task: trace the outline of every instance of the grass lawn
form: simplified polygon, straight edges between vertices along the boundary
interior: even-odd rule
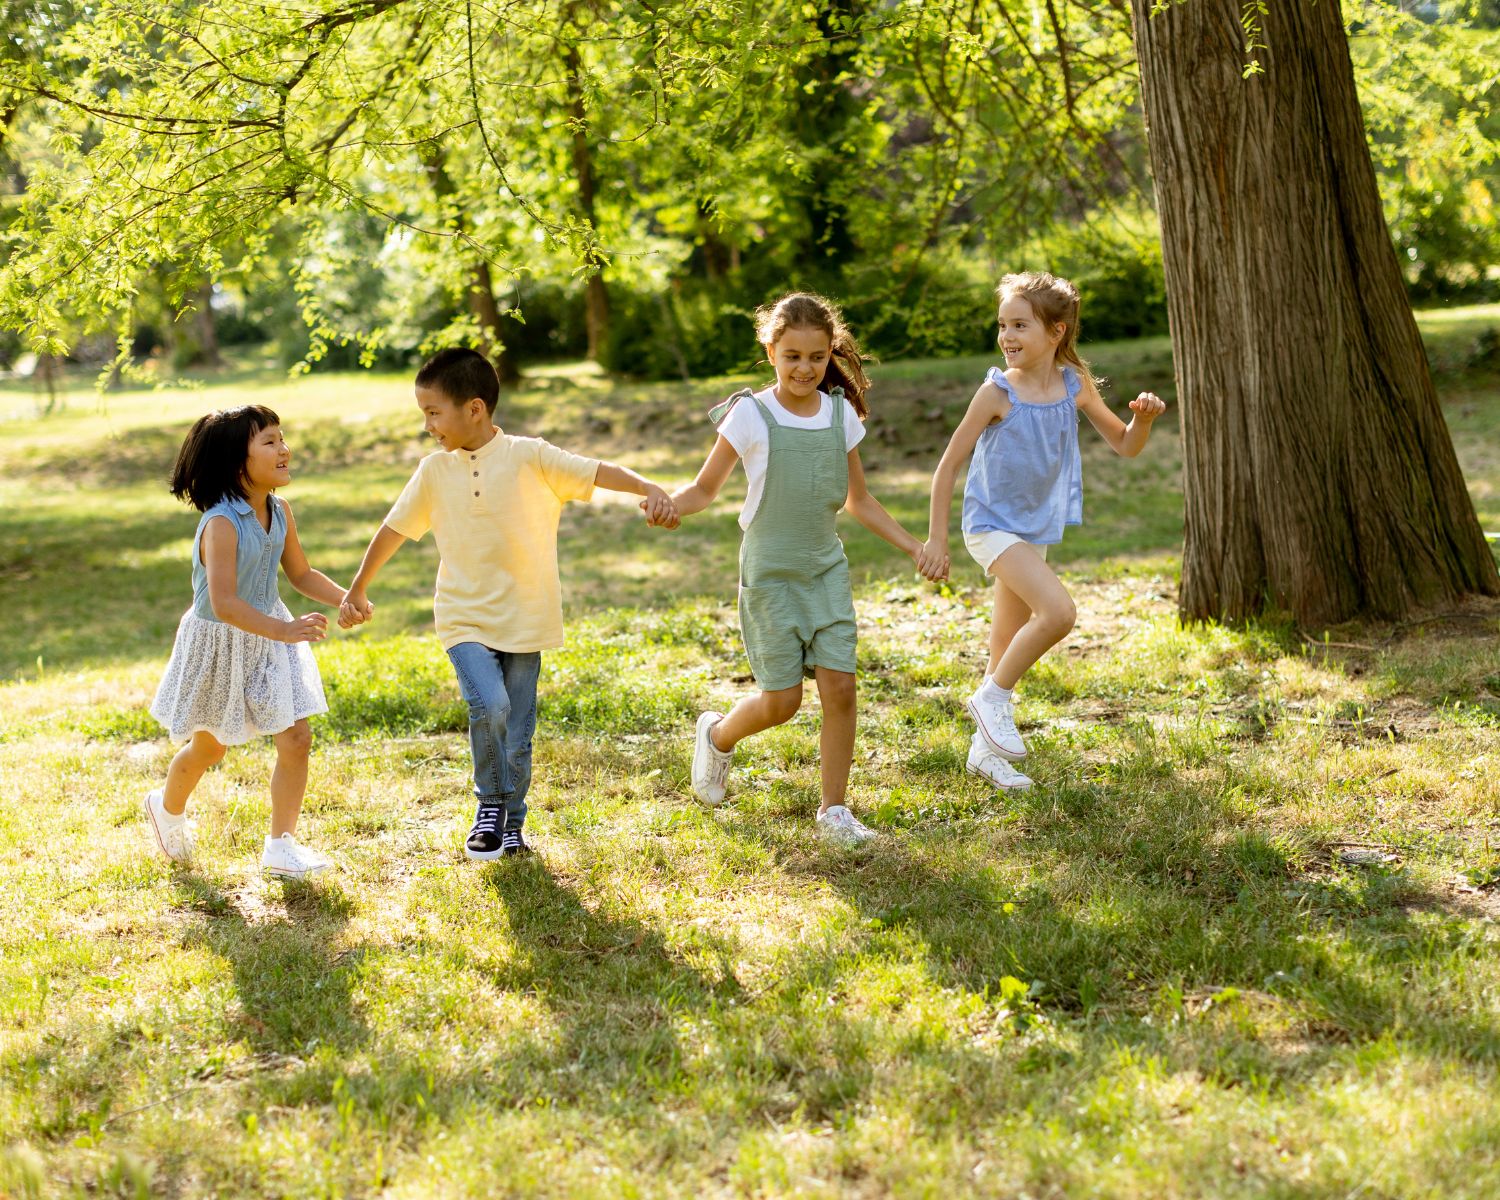
[[[816,693],[793,722],[743,745],[725,810],[706,812],[686,798],[691,721],[749,687],[734,618],[737,491],[674,534],[646,529],[624,499],[569,507],[561,539],[570,644],[545,657],[528,861],[474,866],[460,852],[471,809],[463,709],[431,627],[432,545],[406,545],[380,577],[375,623],[316,647],[333,711],[320,720],[302,834],[340,864],[317,885],[270,883],[254,867],[268,819],[269,743],[234,749],[194,796],[199,863],[173,870],[149,848],[138,807],[173,752],[145,711],[186,602],[193,517],[161,485],[187,423],[213,404],[267,402],[281,413],[294,454],[292,500],[312,562],[343,581],[424,447],[406,376],[285,376],[249,369],[199,386],[94,396],[81,381],[50,417],[16,384],[0,394],[0,878],[0,1196],[496,1196],[1493,1197],[1500,1193],[1500,604],[1393,627],[1347,627],[1309,638],[1284,625],[1180,628],[1174,615],[1182,510],[1175,409],[1140,460],[1116,461],[1085,426],[1086,521],[1053,555],[1080,605],[1079,629],[1021,685],[1033,791],[1000,796],[963,770],[969,727],[961,702],[982,667],[989,598],[967,558],[942,589],[916,581],[905,559],[846,520],[861,623],[861,713],[850,805],[887,836],[858,853],[825,847],[810,835],[818,785]],[[627,386],[561,365],[502,398],[501,424],[677,482],[692,476],[712,440],[705,408],[740,382]],[[880,365],[865,456],[873,490],[914,531],[925,528],[927,476],[985,364],[961,360]],[[1484,528],[1500,531],[1500,370],[1476,354],[1500,307],[1423,317],[1448,419]],[[1169,347],[1148,341],[1086,348],[1124,395],[1148,386],[1173,400]]]

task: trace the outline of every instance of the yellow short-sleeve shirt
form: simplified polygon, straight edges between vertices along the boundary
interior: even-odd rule
[[[570,453],[543,440],[506,435],[497,428],[493,439],[477,450],[440,451],[424,457],[384,521],[391,530],[416,541],[432,529],[440,557],[434,600],[435,629],[445,648],[472,640],[499,651],[522,653],[557,648],[563,641],[560,579],[557,554],[557,532],[563,503],[590,499],[600,461]]]

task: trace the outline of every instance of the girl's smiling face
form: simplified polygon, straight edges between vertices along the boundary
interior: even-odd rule
[[[1004,354],[1008,368],[1030,369],[1050,364],[1067,328],[1061,322],[1049,331],[1026,297],[1019,295],[1010,295],[1000,304],[998,312],[998,342]]]
[[[284,439],[281,425],[268,425],[251,434],[243,473],[244,480],[256,491],[269,492],[290,482],[290,450]]]
[[[821,329],[802,327],[787,328],[776,343],[765,347],[767,355],[776,372],[777,380],[777,396],[780,401],[806,401],[815,398],[828,368],[831,350],[831,338]]]

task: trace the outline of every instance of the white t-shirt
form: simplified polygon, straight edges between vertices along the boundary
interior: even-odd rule
[[[717,430],[739,454],[747,479],[747,494],[739,519],[740,528],[747,529],[757,510],[763,493],[769,458],[769,432],[759,409],[749,396],[737,401]],[[820,406],[818,412],[808,417],[797,416],[785,409],[775,397],[773,386],[755,395],[766,407],[779,426],[817,431],[831,427],[833,410],[831,397],[827,393],[819,392]],[[865,427],[851,403],[845,398],[844,433],[846,450],[853,450],[865,436]]]

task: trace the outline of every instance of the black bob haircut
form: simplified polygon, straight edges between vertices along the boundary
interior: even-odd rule
[[[437,389],[455,404],[460,406],[476,396],[482,400],[488,413],[493,414],[498,401],[499,379],[489,360],[474,350],[463,348],[449,348],[437,352],[417,371],[415,386]]]
[[[172,496],[188,502],[199,511],[205,511],[227,497],[245,499],[244,471],[251,439],[267,427],[280,425],[280,417],[265,406],[248,405],[209,413],[198,419],[190,429],[178,453],[170,478]]]

